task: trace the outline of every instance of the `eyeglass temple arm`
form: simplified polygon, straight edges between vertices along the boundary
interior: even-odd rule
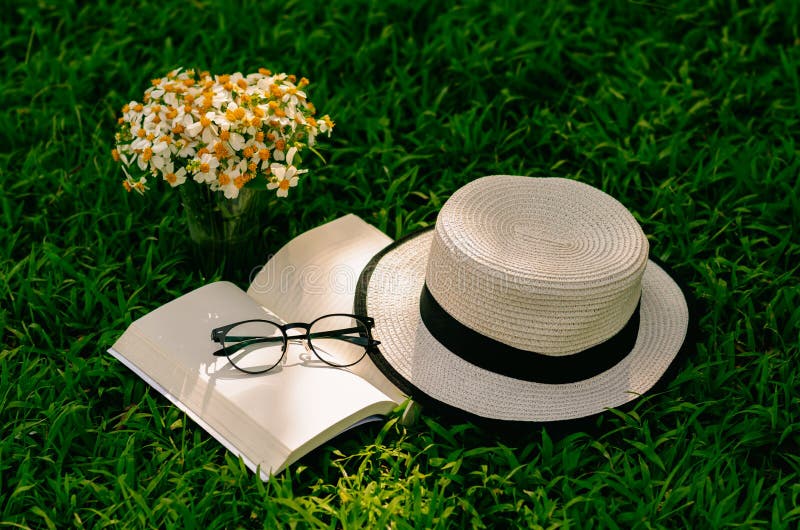
[[[252,344],[261,343],[283,343],[283,337],[243,336],[228,336],[224,338],[226,341],[237,342],[237,344],[224,347],[212,353],[213,356],[225,357],[235,352]],[[219,336],[212,339],[216,342],[220,342]]]
[[[375,340],[368,337],[360,336],[349,336],[344,334],[356,332],[362,332],[364,328],[354,327],[352,328],[347,328],[313,333],[309,334],[309,339],[320,338],[333,338],[354,344],[366,347],[380,345],[380,341]]]

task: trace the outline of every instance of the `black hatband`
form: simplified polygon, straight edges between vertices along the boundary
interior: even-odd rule
[[[616,335],[601,343],[580,352],[564,356],[554,356],[518,349],[481,334],[459,322],[444,310],[429,291],[428,287],[424,284],[420,298],[420,314],[423,322],[433,337],[454,354],[475,365],[490,371],[518,379],[547,384],[561,384],[581,381],[602,373],[617,364],[631,352],[635,344],[639,329],[639,303],[626,324]]]

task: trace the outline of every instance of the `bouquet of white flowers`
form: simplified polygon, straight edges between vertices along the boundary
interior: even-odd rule
[[[236,198],[244,186],[276,190],[279,197],[286,197],[290,187],[296,186],[299,178],[308,169],[300,169],[300,154],[306,147],[312,150],[318,133],[330,134],[334,124],[328,115],[315,119],[315,109],[304,91],[309,80],[282,73],[274,75],[265,68],[251,74],[212,75],[207,72],[177,69],[154,81],[144,94],[143,102],[132,101],[123,107],[112,155],[120,163],[125,174],[124,188],[142,193],[148,189],[147,177],[162,178],[173,187],[183,185],[189,178],[231,199]]]

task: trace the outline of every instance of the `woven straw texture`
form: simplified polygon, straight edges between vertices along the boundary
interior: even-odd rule
[[[605,341],[623,328],[638,304],[649,248],[646,237],[634,218],[622,204],[600,190],[576,181],[558,178],[530,178],[510,176],[491,176],[476,180],[458,190],[446,203],[438,216],[426,274],[427,285],[436,300],[454,319],[484,335],[519,349],[557,356],[575,353]]]
[[[375,319],[374,337],[381,341],[380,351],[388,364],[404,379],[434,399],[482,417],[518,421],[553,421],[584,417],[626,403],[654,386],[680,350],[688,328],[688,307],[679,286],[657,264],[647,260],[648,244],[638,224],[622,205],[601,191],[575,181],[496,176],[477,180],[455,193],[442,210],[435,230],[414,237],[386,253],[373,271],[366,294],[367,313]],[[519,380],[476,367],[446,349],[431,336],[419,317],[419,296],[426,278],[434,297],[453,316],[475,330],[517,348],[557,355],[579,351],[612,336],[626,323],[641,296],[639,335],[631,353],[611,369],[587,380],[566,384],[545,384]],[[520,181],[545,191],[521,190]]]

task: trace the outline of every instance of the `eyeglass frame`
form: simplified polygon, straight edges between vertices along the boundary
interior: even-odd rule
[[[273,342],[279,339],[283,342],[281,355],[275,364],[264,370],[255,371],[242,368],[230,361],[234,368],[242,372],[254,375],[267,373],[279,365],[284,358],[291,340],[305,340],[306,349],[310,349],[319,360],[330,366],[338,368],[347,368],[360,362],[367,354],[370,348],[377,346],[381,343],[372,337],[371,330],[374,326],[374,319],[368,316],[340,313],[334,313],[321,316],[309,323],[298,322],[281,324],[265,319],[251,319],[228,324],[211,330],[211,340],[222,345],[222,348],[211,353],[216,357],[226,357],[230,358],[230,354],[253,343],[245,339],[233,346],[233,351],[226,351],[225,342],[227,332],[239,325],[254,322],[264,322],[272,325],[281,331],[280,337],[258,337],[262,339],[273,339],[258,342]],[[334,336],[335,338],[365,347],[364,352],[356,361],[348,364],[334,364],[324,359],[314,347],[311,339],[323,337],[330,333],[343,333],[362,332],[361,328],[347,328],[336,330],[329,330],[311,335],[310,330],[313,325],[323,319],[330,317],[349,317],[363,324],[367,334],[365,337]],[[287,332],[292,329],[304,329],[304,334],[288,336]],[[361,339],[366,339],[365,344],[361,344]]]

